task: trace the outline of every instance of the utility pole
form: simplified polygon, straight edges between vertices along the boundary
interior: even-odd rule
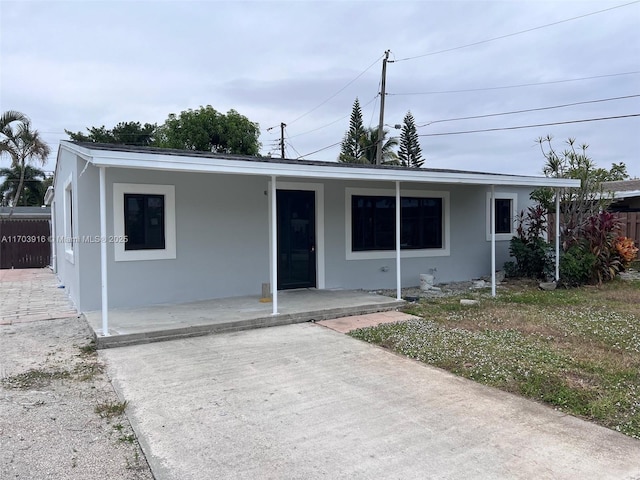
[[[280,127],[281,131],[280,144],[281,154],[281,158],[285,159],[285,152],[284,133],[284,129],[286,126],[286,124],[281,122]]]
[[[380,113],[378,131],[378,136],[376,152],[376,165],[380,165],[382,162],[383,131],[384,117],[385,95],[386,73],[386,68],[389,56],[390,51],[386,49],[382,67],[381,89],[380,96],[381,94],[380,103]]]

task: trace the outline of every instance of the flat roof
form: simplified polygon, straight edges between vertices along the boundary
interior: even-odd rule
[[[347,163],[220,154],[206,152],[125,145],[61,141],[60,148],[74,153],[97,167],[146,169],[168,171],[270,176],[294,178],[356,180],[377,181],[395,181],[415,183],[431,183],[520,186],[537,187],[545,186],[554,187],[579,187],[580,180],[515,175],[447,169],[416,168],[388,165],[353,164]]]

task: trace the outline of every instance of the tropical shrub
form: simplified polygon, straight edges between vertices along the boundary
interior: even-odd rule
[[[511,256],[515,258],[515,262],[507,262],[504,266],[506,274],[513,277],[545,278],[548,270],[547,262],[554,257],[551,254],[551,246],[542,236],[546,230],[546,215],[544,209],[539,205],[528,208],[527,212],[521,211],[518,217],[517,235],[511,239],[509,251]]]
[[[626,237],[618,237],[615,242],[615,248],[621,258],[624,267],[627,268],[633,260],[637,258],[637,254],[639,249],[636,247],[633,239]]]
[[[591,279],[596,261],[596,257],[582,246],[576,244],[571,247],[561,255],[559,268],[560,278],[560,283],[566,287],[576,287],[588,283]]]
[[[618,272],[624,270],[623,261],[616,247],[616,243],[618,238],[617,232],[619,228],[619,221],[615,214],[608,212],[601,212],[589,217],[586,221],[580,233],[580,241],[584,246],[595,258],[595,262],[591,277],[591,281],[599,283],[614,279]]]

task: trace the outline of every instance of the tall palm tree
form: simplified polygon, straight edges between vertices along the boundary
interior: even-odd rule
[[[43,141],[38,131],[31,129],[30,121],[23,113],[12,111],[7,111],[0,118],[0,154],[7,153],[11,159],[11,167],[20,169],[20,178],[12,203],[12,209],[9,215],[11,216],[14,208],[17,204],[21,194],[24,184],[26,166],[35,161],[44,165],[50,152],[48,145]]]
[[[372,127],[365,130],[361,140],[364,151],[364,155],[368,164],[376,164],[376,156],[378,145],[378,127]],[[398,141],[397,137],[386,138],[389,132],[388,130],[383,130],[382,145],[382,154],[381,158],[382,164],[396,165],[399,164],[398,156],[394,149],[398,145]]]
[[[44,180],[46,179],[45,172],[38,168],[27,165],[24,170],[24,186],[19,199],[16,205],[29,206],[39,206],[43,204],[44,194],[46,189]],[[5,205],[9,199],[15,198],[15,194],[20,181],[20,177],[22,172],[18,167],[0,169],[0,177],[5,177],[4,181],[0,185],[0,204]]]

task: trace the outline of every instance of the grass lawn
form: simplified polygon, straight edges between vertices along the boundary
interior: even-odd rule
[[[548,292],[539,290],[535,283],[511,281],[498,291],[498,295],[494,300],[486,293],[473,292],[462,296],[425,300],[407,307],[406,311],[422,318],[415,321],[385,325],[353,331],[350,335],[470,379],[552,405],[556,408],[640,439],[640,281],[618,281],[600,286]],[[460,298],[479,299],[480,303],[474,306],[460,306]]]

